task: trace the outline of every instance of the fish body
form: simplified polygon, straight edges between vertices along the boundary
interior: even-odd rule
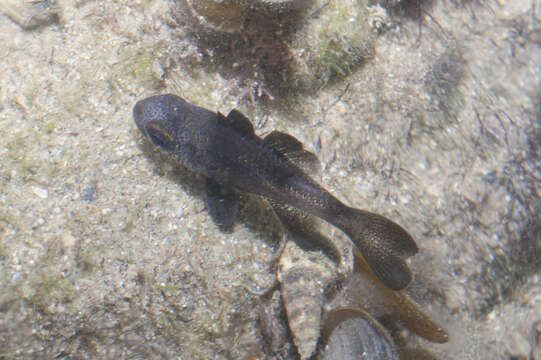
[[[133,116],[139,130],[154,144],[174,156],[180,163],[205,176],[207,206],[213,220],[224,230],[231,228],[238,214],[237,191],[259,195],[276,203],[295,208],[321,218],[339,228],[348,235],[357,249],[383,283],[395,290],[403,289],[411,280],[411,274],[404,260],[417,252],[417,246],[409,234],[397,224],[382,216],[347,206],[327,191],[302,170],[293,160],[307,158],[314,155],[305,151],[301,143],[290,135],[275,131],[263,138],[256,135],[250,121],[237,110],[232,110],[227,116],[190,104],[178,96],[168,94],[154,96],[140,101],[134,106]]]

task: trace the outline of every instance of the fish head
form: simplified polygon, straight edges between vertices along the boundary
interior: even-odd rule
[[[186,109],[190,109],[191,105],[181,98],[175,95],[168,94],[154,96],[138,101],[133,110],[133,118],[138,128],[153,144],[170,153],[177,151],[182,144],[180,140],[184,131],[185,127],[186,118],[189,113]]]

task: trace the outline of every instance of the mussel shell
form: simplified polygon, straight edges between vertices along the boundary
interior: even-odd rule
[[[326,314],[324,321],[324,326],[322,332],[322,341],[323,347],[319,357],[320,360],[355,360],[359,359],[374,360],[398,360],[399,356],[390,337],[382,326],[368,314],[360,310],[351,308],[342,308],[333,310]]]

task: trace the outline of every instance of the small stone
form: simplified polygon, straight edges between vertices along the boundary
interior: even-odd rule
[[[533,352],[532,351],[532,356],[533,360],[541,360],[541,345],[538,344],[535,348]]]
[[[541,360],[541,320],[536,322],[535,322],[533,326],[534,336],[534,344],[535,344],[532,352],[532,356],[533,360]]]
[[[77,239],[69,233],[64,233],[61,239],[63,247],[67,249],[70,249],[74,247],[77,241]]]
[[[459,311],[463,307],[466,296],[466,291],[461,285],[457,284],[451,287],[445,291],[445,303],[446,307],[452,311]]]
[[[531,344],[518,332],[515,331],[510,334],[509,339],[508,346],[507,344],[509,354],[514,358],[523,359],[528,359],[531,351]]]
[[[389,17],[385,8],[381,7],[379,4],[367,7],[369,20],[368,19],[369,24],[373,31],[378,32],[389,26],[390,22],[391,22]]]
[[[42,199],[46,199],[48,196],[48,190],[41,187],[36,186],[32,186],[32,190],[35,195]]]

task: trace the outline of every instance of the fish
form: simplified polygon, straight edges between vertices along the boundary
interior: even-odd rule
[[[252,124],[248,118],[235,108],[226,115],[191,104],[175,94],[162,94],[139,100],[133,108],[133,118],[139,130],[153,144],[174,157],[176,161],[205,178],[206,186],[206,203],[212,220],[224,231],[231,229],[239,213],[239,193],[248,193],[258,195],[275,203],[294,208],[325,220],[345,233],[379,279],[392,290],[402,290],[412,281],[412,274],[405,260],[418,252],[418,247],[409,233],[399,225],[383,216],[348,206],[335,197],[314,180],[297,163],[315,156],[304,149],[301,142],[291,135],[275,130],[262,138],[256,135]]]

